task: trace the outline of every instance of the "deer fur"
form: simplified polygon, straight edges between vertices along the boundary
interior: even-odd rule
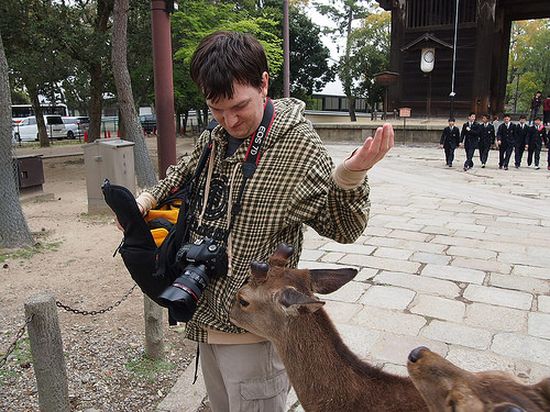
[[[233,323],[271,341],[285,365],[290,380],[305,411],[314,412],[392,411],[397,412],[427,411],[426,405],[410,379],[386,373],[359,359],[343,342],[332,322],[322,307],[324,303],[315,297],[314,293],[326,294],[335,291],[348,282],[356,275],[357,271],[353,269],[325,270],[302,270],[284,268],[293,249],[281,245],[267,263],[252,263],[250,281],[238,291],[229,316]]]
[[[534,385],[526,385],[519,382],[512,375],[499,371],[474,373],[461,369],[439,355],[424,347],[419,347],[410,352],[407,366],[411,379],[424,398],[431,412],[519,412],[523,411],[534,412],[550,411],[550,377]]]

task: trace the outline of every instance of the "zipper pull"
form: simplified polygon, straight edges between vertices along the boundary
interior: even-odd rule
[[[123,237],[120,243],[116,249],[115,250],[112,256],[113,258],[115,257],[117,253],[119,253],[121,248],[124,243],[124,237]]]

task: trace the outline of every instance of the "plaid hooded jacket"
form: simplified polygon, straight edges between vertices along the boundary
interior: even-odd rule
[[[228,315],[233,298],[249,276],[250,261],[266,261],[278,245],[283,242],[293,246],[296,251],[290,260],[290,266],[296,266],[302,249],[303,237],[303,224],[310,226],[320,234],[342,243],[350,243],[356,240],[366,227],[370,207],[368,182],[366,176],[360,186],[350,189],[344,189],[338,186],[332,176],[334,165],[320,138],[303,115],[305,104],[299,100],[288,98],[273,101],[276,115],[269,134],[263,143],[261,159],[255,173],[247,183],[242,201],[242,209],[235,219],[231,234],[231,267],[229,275],[212,279],[202,296],[195,314],[186,327],[186,337],[199,342],[207,342],[207,328],[228,333],[244,333],[245,331],[230,323]],[[196,228],[192,231],[191,240],[215,232],[216,228],[227,229],[228,205],[235,203],[242,179],[240,164],[244,161],[250,138],[246,139],[233,155],[225,157],[227,142],[226,132],[220,125],[211,132],[215,147],[213,172],[207,206],[202,221],[202,230],[198,234]],[[145,190],[158,202],[167,196],[173,188],[179,187],[193,174],[204,145],[208,143],[209,131],[202,134],[189,160],[180,162],[168,170],[167,177],[151,189]],[[204,178],[198,190],[204,192]],[[198,215],[202,208],[202,202],[197,209]],[[201,202],[205,199],[203,193],[199,197]]]

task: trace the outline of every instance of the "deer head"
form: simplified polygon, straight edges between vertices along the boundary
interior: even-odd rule
[[[230,319],[236,325],[265,338],[273,341],[278,337],[284,335],[285,326],[299,318],[313,314],[323,306],[324,302],[318,299],[313,293],[327,294],[335,291],[352,279],[358,272],[354,269],[337,269],[321,270],[291,269],[286,267],[288,259],[293,254],[293,249],[287,245],[281,244],[269,259],[268,263],[255,262],[251,263],[250,280],[237,293],[230,312]]]
[[[426,402],[431,412],[504,412],[545,411],[550,410],[550,378],[544,380],[535,385],[524,385],[508,374],[503,372],[482,372],[474,373],[461,369],[439,355],[424,347],[420,347],[415,349],[409,354],[407,368],[414,384]]]

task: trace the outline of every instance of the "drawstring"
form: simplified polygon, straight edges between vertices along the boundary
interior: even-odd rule
[[[241,164],[236,164],[234,168],[231,176],[229,192],[229,197],[227,217],[228,236],[227,243],[228,266],[228,270],[227,275],[231,277],[232,259],[232,236],[230,231],[232,220],[233,215],[232,211],[233,205],[232,198],[233,200],[233,191],[235,178],[240,165]]]
[[[215,158],[216,152],[216,148],[215,143],[216,142],[212,141],[212,145],[211,152],[209,159],[207,175],[207,179],[205,184],[205,188],[204,190],[205,196],[202,209],[200,214],[198,218],[198,226],[200,227],[202,224],[202,220],[204,216],[207,207],[210,189],[210,186],[213,173]]]

